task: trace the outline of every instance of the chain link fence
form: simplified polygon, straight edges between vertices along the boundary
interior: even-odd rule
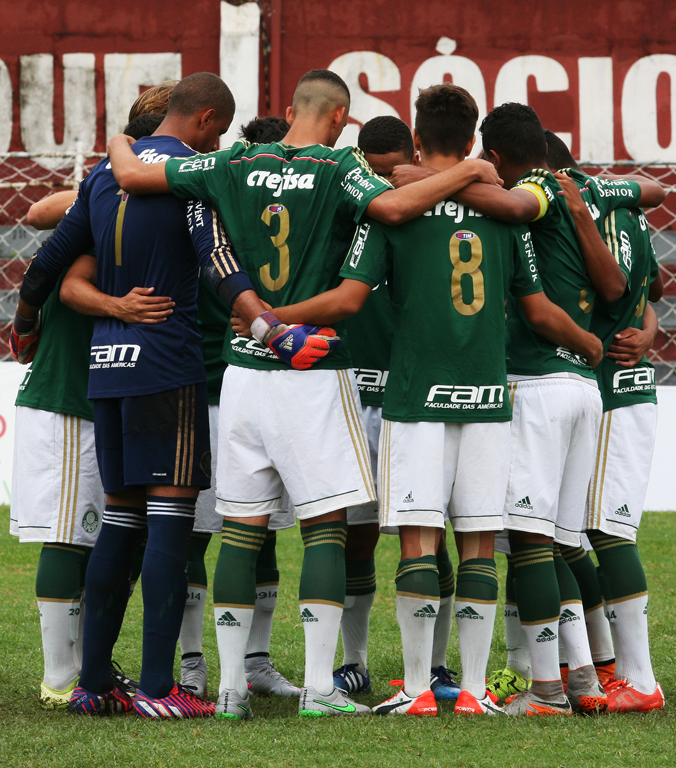
[[[34,154],[17,152],[0,154],[0,361],[11,359],[7,342],[10,324],[18,301],[18,289],[28,262],[42,241],[48,236],[49,232],[39,232],[26,224],[26,215],[31,204],[56,191],[76,188],[86,173],[105,155],[101,153],[50,153]],[[658,383],[676,385],[676,165],[644,164],[623,162],[613,165],[582,164],[585,171],[592,175],[607,171],[618,174],[638,173],[659,182],[668,189],[668,196],[661,207],[647,214],[652,233],[652,238],[664,280],[664,297],[655,307],[659,318],[660,330],[650,357],[656,369]]]

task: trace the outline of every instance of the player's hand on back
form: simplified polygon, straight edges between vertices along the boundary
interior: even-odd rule
[[[434,175],[440,172],[432,168],[410,165],[396,165],[390,178],[391,182],[395,188],[399,188]]]
[[[113,151],[115,147],[119,145],[126,145],[131,146],[137,141],[133,138],[125,134],[121,133],[114,136],[109,140],[107,148],[110,155],[112,149]]]
[[[291,325],[279,324],[272,329],[274,335],[267,342],[267,346],[282,360],[295,369],[302,370],[311,368],[314,364],[328,355],[340,345],[340,339],[332,328],[309,325]]]
[[[166,321],[173,311],[175,304],[170,297],[153,296],[154,288],[134,287],[126,296],[115,299],[113,315],[118,319],[129,324],[156,324]]]
[[[504,187],[504,182],[499,176],[495,167],[492,163],[481,159],[467,159],[462,162],[470,167],[466,170],[472,171],[475,176],[475,181],[489,184],[500,187]]]
[[[563,192],[569,209],[572,215],[589,212],[577,185],[567,174],[555,171],[554,175],[558,182]]]
[[[620,366],[628,368],[633,367],[642,360],[652,346],[653,342],[653,334],[638,328],[628,328],[616,334],[613,341],[608,350],[606,357]]]

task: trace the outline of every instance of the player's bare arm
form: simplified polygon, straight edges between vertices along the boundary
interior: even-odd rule
[[[171,191],[165,175],[165,163],[146,164],[137,157],[131,149],[134,140],[124,134],[119,134],[111,138],[108,147],[108,151],[114,176],[122,189],[132,194],[148,194],[167,193]]]
[[[603,358],[603,348],[600,339],[593,334],[586,331],[576,324],[565,311],[548,299],[543,291],[518,298],[520,305],[529,323],[535,331],[553,343],[565,347],[586,358],[591,367],[596,367]]]
[[[74,202],[77,197],[77,191],[71,190],[59,192],[50,195],[35,203],[29,209],[26,218],[26,223],[38,230],[46,230],[55,228],[61,220],[66,211]]]
[[[335,323],[359,312],[372,290],[371,286],[359,280],[344,279],[338,287],[299,303],[273,309],[275,314],[283,323],[309,323],[322,325]]]
[[[616,301],[623,296],[627,285],[626,277],[600,235],[587,206],[582,197],[579,188],[571,178],[565,174],[557,172],[554,175],[562,189],[570,212],[574,221],[580,242],[587,272],[592,283],[603,300],[609,303]]]
[[[650,302],[657,302],[662,298],[664,290],[664,285],[661,270],[658,274],[656,279],[650,284],[648,298]]]
[[[60,297],[63,302],[76,311],[82,314],[103,317],[112,317],[130,324],[155,324],[163,322],[172,314],[175,304],[170,297],[153,296],[154,287],[135,287],[124,297],[111,296],[99,290],[96,286],[96,258],[88,255],[83,255],[76,260],[67,273],[61,286]]]
[[[629,328],[615,334],[613,342],[605,356],[620,366],[630,368],[638,364],[652,347],[659,330],[657,316],[652,306],[648,304],[643,319],[641,328]]]

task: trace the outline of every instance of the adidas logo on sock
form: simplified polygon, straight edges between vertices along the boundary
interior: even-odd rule
[[[479,619],[483,620],[485,618],[479,614],[470,606],[466,606],[466,607],[459,611],[455,613],[456,619],[464,618],[473,619]]]
[[[528,496],[526,496],[518,502],[516,502],[514,506],[518,508],[523,508],[533,510],[533,507]]]
[[[631,515],[628,509],[628,508],[627,504],[623,505],[614,512],[615,515],[630,517]]]
[[[403,503],[413,503],[414,501],[412,494],[412,492],[409,492],[405,498],[403,499]]]
[[[565,609],[560,616],[559,625],[580,619],[581,618],[569,609]]]
[[[225,611],[222,615],[217,621],[217,626],[241,626],[241,622],[237,621],[235,617],[228,611]]]
[[[436,618],[437,615],[432,605],[429,604],[419,609],[414,613],[414,617],[431,618]]]
[[[313,615],[308,608],[304,608],[301,614],[301,618],[302,622],[318,622],[318,618]]]
[[[545,642],[552,641],[557,639],[557,635],[552,630],[547,627],[545,627],[540,634],[536,637],[536,642]]]
[[[285,340],[280,343],[279,347],[288,351],[292,350],[293,346],[293,338],[292,336],[288,336]]]

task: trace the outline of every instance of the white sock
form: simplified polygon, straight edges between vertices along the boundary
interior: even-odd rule
[[[521,625],[517,605],[514,603],[505,603],[504,614],[506,645],[508,654],[506,664],[525,678],[529,679],[531,674],[530,655],[527,638]]]
[[[532,675],[533,681],[547,681],[560,680],[560,674],[558,644],[558,618],[548,622],[528,624],[521,624],[527,638],[530,652]]]
[[[313,688],[323,695],[329,695],[333,690],[333,670],[343,607],[309,601],[302,601],[299,606],[304,630],[305,642],[305,677],[304,686]]]
[[[254,612],[253,608],[220,606],[214,606],[217,642],[220,660],[221,676],[219,692],[225,689],[234,690],[242,697],[246,696],[248,689],[244,665],[245,652]]]
[[[180,632],[179,641],[182,654],[191,653],[202,653],[203,624],[205,604],[208,590],[199,586],[189,584]]]
[[[462,670],[461,689],[467,691],[478,699],[484,698],[486,690],[486,669],[490,652],[496,612],[496,603],[479,602],[457,598],[455,605],[455,613]]]
[[[397,609],[397,619],[401,632],[404,667],[404,691],[408,696],[415,697],[429,689],[431,680],[432,650],[435,624],[439,606],[439,600],[435,599],[397,595],[396,599]]]
[[[76,643],[78,635],[80,601],[37,600],[40,617],[44,663],[43,683],[55,691],[62,691],[68,688],[79,675],[79,671],[76,667],[74,647]]]
[[[618,676],[617,667],[619,666],[622,677],[627,679],[640,693],[650,694],[655,691],[656,683],[650,658],[647,615],[648,595],[644,594],[634,598],[607,603],[607,611],[612,632],[616,656],[616,676]]]
[[[270,583],[256,586],[256,599],[252,625],[246,650],[246,654],[259,653],[269,653],[273,618],[278,596],[278,584]]]
[[[436,621],[435,620],[433,643],[431,668],[434,669],[441,666],[447,667],[447,649],[452,629],[452,622],[454,610],[454,594],[447,597],[440,598],[438,614]]]
[[[567,601],[561,604],[561,612],[559,620],[559,633],[564,647],[569,669],[574,670],[584,666],[589,666],[593,664],[585,621],[584,613],[581,601]]]
[[[592,658],[595,663],[607,662],[614,658],[615,654],[609,622],[605,615],[603,604],[585,612],[585,619]]]
[[[82,665],[82,653],[83,635],[85,606],[85,594],[83,589],[81,596],[79,606],[79,611],[77,631],[77,637],[73,647],[74,665],[78,675],[80,674]]]
[[[368,642],[370,613],[375,597],[375,591],[361,595],[346,595],[341,622],[341,631],[344,651],[343,656],[343,665],[356,663],[358,671],[366,674],[368,666]]]

